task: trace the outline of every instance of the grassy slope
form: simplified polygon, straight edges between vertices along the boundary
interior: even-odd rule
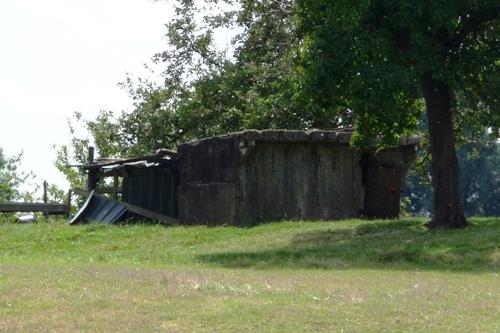
[[[71,227],[60,221],[32,225],[0,224],[0,331],[195,331],[262,331],[279,332],[314,331],[375,332],[379,331],[452,332],[493,332],[500,328],[500,280],[498,274],[500,266],[500,219],[473,219],[473,226],[465,230],[447,231],[427,231],[421,220],[385,221],[354,221],[303,223],[276,223],[246,229],[193,227],[168,228],[148,225],[120,226],[95,225]]]

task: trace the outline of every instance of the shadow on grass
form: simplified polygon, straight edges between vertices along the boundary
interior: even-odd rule
[[[286,247],[250,252],[224,252],[197,256],[199,261],[213,265],[231,268],[255,268],[260,269],[281,268],[296,269],[319,268],[327,269],[358,268],[379,268],[464,271],[487,272],[497,272],[500,267],[500,224],[498,219],[477,219],[469,228],[458,230],[447,230],[429,231],[419,220],[361,222],[358,226],[347,229],[334,229],[294,234]]]

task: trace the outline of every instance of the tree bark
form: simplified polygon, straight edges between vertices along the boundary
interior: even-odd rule
[[[432,77],[432,73],[426,73],[421,76],[420,81],[426,105],[430,142],[430,150],[432,159],[431,164],[431,171],[434,196],[433,219],[429,222],[428,227],[432,229],[439,229],[463,228],[468,225],[460,199],[459,186],[459,174],[457,157],[456,156],[452,117],[453,117],[452,94],[449,85],[442,81]]]

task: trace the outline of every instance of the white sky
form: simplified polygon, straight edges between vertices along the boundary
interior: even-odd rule
[[[0,0],[0,145],[9,156],[24,150],[23,169],[35,171],[40,183],[43,179],[67,188],[67,184],[53,165],[55,158],[54,144],[68,143],[69,133],[66,119],[76,111],[82,112],[85,118],[92,118],[102,109],[127,110],[131,104],[126,92],[117,87],[117,83],[124,81],[127,72],[140,76],[143,71],[143,64],[148,62],[153,54],[165,48],[164,25],[171,15],[172,8],[167,3],[142,0]]]

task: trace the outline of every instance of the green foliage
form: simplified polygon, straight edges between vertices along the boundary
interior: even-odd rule
[[[500,216],[500,175],[498,166],[500,162],[500,144],[483,130],[482,135],[473,138],[469,135],[469,143],[462,143],[457,152],[460,171],[460,193],[465,213],[469,216]],[[432,195],[428,162],[424,157],[426,152],[424,149],[417,168],[412,169],[406,180],[406,185],[402,192],[403,199],[407,204],[404,210],[413,215],[428,216],[432,210]]]
[[[133,112],[117,114],[104,110],[95,120],[85,121],[101,156],[135,155],[152,151],[162,147],[174,148],[179,142],[249,128],[325,129],[356,124],[356,142],[362,143],[376,136],[385,138],[384,143],[394,143],[397,138],[414,130],[424,107],[418,77],[428,70],[448,82],[457,93],[461,106],[457,111],[457,128],[470,121],[493,128],[496,134],[500,119],[498,115],[498,65],[495,61],[499,43],[494,43],[498,30],[495,1],[482,1],[476,4],[469,1],[418,3],[411,1],[363,1],[359,2],[244,0],[236,1],[212,0],[208,1],[175,1],[175,17],[167,25],[167,49],[155,55],[152,62],[163,68],[160,83],[144,79],[135,80],[129,77],[122,85],[134,100]],[[237,31],[230,45],[222,45],[217,37]]]
[[[477,142],[470,142],[460,149],[458,153],[460,169],[460,188],[465,212],[470,215],[479,216],[500,216],[500,173],[499,169],[500,161],[500,143],[489,140]]]
[[[162,67],[161,83],[144,79],[128,78],[121,86],[128,91],[133,101],[133,111],[117,114],[107,111],[101,112],[97,119],[83,122],[91,134],[100,155],[105,157],[143,154],[163,147],[174,148],[177,144],[193,139],[250,128],[279,128],[298,129],[314,127],[321,128],[331,128],[339,125],[338,117],[328,117],[317,112],[314,105],[298,97],[296,93],[300,69],[297,65],[301,39],[297,32],[294,14],[295,1],[291,0],[240,1],[234,2],[221,0],[196,2],[190,1],[175,1],[175,16],[167,25],[167,48],[153,57],[155,67]],[[219,36],[236,34],[230,44],[223,46]]]
[[[68,199],[68,195],[67,192],[57,186],[57,185],[53,184],[49,184],[49,185],[47,189],[47,197],[49,202],[51,202],[66,203]]]
[[[399,136],[415,129],[423,107],[419,78],[430,71],[434,78],[445,82],[460,96],[463,107],[458,110],[457,118],[497,129],[500,124],[498,90],[499,64],[497,59],[499,50],[498,37],[499,30],[498,19],[499,6],[497,1],[469,1],[465,0],[424,2],[406,1],[360,1],[354,2],[336,1],[300,0],[298,13],[305,36],[303,57],[305,78],[302,91],[319,103],[325,109],[335,113],[335,108],[352,110],[357,130],[356,140],[361,143],[373,137],[384,137],[386,142],[394,142]]]
[[[89,127],[83,119],[80,113],[75,112],[72,119],[68,119],[71,136],[71,142],[68,144],[64,144],[60,146],[54,146],[57,156],[54,165],[66,178],[70,185],[70,188],[85,188],[85,178],[83,173],[78,169],[70,166],[74,164],[82,164],[86,163],[89,144],[90,140],[87,138],[80,138],[77,134],[77,128],[82,127],[88,129]],[[53,192],[60,192],[60,190],[54,188]],[[106,145],[101,149],[106,149],[107,145]],[[55,195],[58,197],[61,195],[57,194]]]
[[[22,157],[22,153],[11,157],[8,157],[3,154],[3,151],[0,147],[0,202],[5,202],[17,200],[32,201],[34,193],[37,189],[35,188],[30,191],[19,188],[24,184],[34,179],[34,173],[21,171],[19,168]]]

